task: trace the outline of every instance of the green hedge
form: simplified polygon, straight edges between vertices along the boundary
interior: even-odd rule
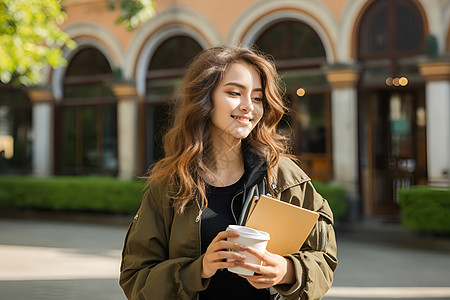
[[[338,220],[343,219],[347,215],[348,209],[348,201],[346,197],[346,190],[344,187],[323,182],[314,182],[313,184],[318,193],[320,193],[328,202],[334,214],[334,218]]]
[[[85,211],[128,213],[135,212],[139,207],[142,197],[144,182],[137,180],[132,180],[126,181],[108,177],[56,177],[48,178],[0,176],[0,207],[3,209],[13,209],[22,208],[48,210]]]
[[[145,181],[135,180],[126,181],[108,177],[92,177],[88,176],[70,177],[61,176],[48,178],[0,176],[0,209],[26,209],[72,211],[93,211],[100,212],[133,213],[138,209],[142,198]],[[315,182],[314,186],[321,195],[328,200],[336,219],[342,218],[347,212],[346,190],[342,187],[319,182]]]
[[[401,208],[402,224],[407,228],[418,231],[442,234],[450,234],[450,189],[441,189],[425,187],[413,187],[410,189],[402,189],[398,190],[398,197]]]

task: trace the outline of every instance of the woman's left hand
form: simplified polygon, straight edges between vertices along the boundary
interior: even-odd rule
[[[249,283],[257,289],[268,288],[278,284],[292,284],[295,282],[294,267],[292,261],[281,256],[267,251],[262,252],[250,247],[246,247],[246,251],[262,261],[262,265],[253,264],[240,261],[237,266],[251,270],[258,274],[252,276],[238,275],[247,279]]]

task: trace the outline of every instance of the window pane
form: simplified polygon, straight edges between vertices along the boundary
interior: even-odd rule
[[[275,59],[275,60],[288,58],[284,47],[280,47],[280,45],[286,45],[285,41],[286,37],[285,28],[282,24],[277,24],[264,32],[258,39],[255,43],[261,51],[271,54]]]
[[[104,124],[103,141],[103,169],[110,171],[117,169],[117,123],[116,106],[108,106],[104,108],[103,119]]]
[[[187,64],[195,55],[199,53],[202,49],[198,43],[191,38],[186,36],[177,36],[168,39],[160,46],[154,54],[151,61],[149,65],[149,70],[172,69],[185,68]]]
[[[275,61],[286,59],[297,59],[308,58],[325,57],[325,51],[321,41],[315,31],[305,24],[299,22],[289,21],[285,21],[274,25],[268,29],[259,37],[255,43],[258,47],[261,50],[272,55],[275,59]]]
[[[21,90],[6,86],[0,83],[0,169],[0,173],[9,174],[18,173],[22,174],[31,172],[32,129],[31,124],[32,119],[31,114],[31,103],[26,93]]]
[[[151,79],[147,81],[147,99],[153,102],[159,101],[163,101],[167,99],[174,95],[179,86],[181,82],[181,78],[169,78],[167,79]]]
[[[323,89],[329,88],[328,82],[324,73],[321,69],[315,68],[317,69],[304,69],[280,72],[283,80],[286,85],[286,89],[295,91],[299,88],[312,89]]]
[[[325,113],[325,98],[321,93],[316,95],[306,95],[298,99],[297,110],[298,108],[297,119],[300,126],[300,135],[297,139],[297,145],[301,152],[316,153],[326,153],[326,148]]]
[[[83,162],[83,166],[88,168],[94,168],[98,167],[98,160],[97,133],[97,113],[98,109],[95,107],[83,107],[82,126],[82,142]]]
[[[306,25],[301,23],[296,22],[292,22],[291,27],[293,37],[292,38],[292,47],[287,47],[288,49],[292,49],[292,58],[301,58],[326,57],[322,43],[316,32]]]
[[[64,101],[68,101],[66,100],[72,98],[77,98],[81,96],[81,94],[82,88],[79,86],[70,86],[66,85],[64,88]]]
[[[364,17],[361,23],[361,29],[359,37],[361,45],[360,54],[364,56],[365,55],[385,53],[389,50],[389,34],[393,32],[389,30],[388,22],[389,10],[388,0],[381,0],[372,5]]]
[[[111,73],[112,71],[108,61],[105,57],[101,52],[94,48],[86,48],[79,51],[71,60],[66,72],[66,77],[74,76],[87,75],[91,75]]]
[[[66,102],[71,100],[75,98],[79,101],[79,98],[98,98],[109,99],[111,102],[114,98],[114,94],[112,90],[109,86],[101,84],[102,83],[86,83],[74,85],[65,85],[64,90],[64,101]]]
[[[371,53],[380,53],[388,51],[388,41],[389,37],[388,30],[388,23],[387,21],[388,15],[386,10],[379,10],[372,20],[373,21],[368,31],[368,51]]]
[[[396,8],[397,17],[396,22],[397,33],[396,48],[399,51],[418,51],[423,50],[424,44],[424,31],[423,26],[422,19],[418,10],[413,4],[409,2],[399,1]]]
[[[76,134],[76,108],[65,108],[62,112],[62,141],[62,151],[61,155],[62,159],[62,166],[64,169],[76,167]]]
[[[167,103],[165,104],[161,104],[149,105],[147,109],[147,150],[148,148],[147,157],[147,161],[149,165],[155,162],[164,157],[163,137],[169,127],[170,119],[169,112],[172,104]]]
[[[31,126],[31,109],[23,108],[13,108],[0,105],[0,166],[1,172],[28,172],[31,167],[31,150],[32,145]]]

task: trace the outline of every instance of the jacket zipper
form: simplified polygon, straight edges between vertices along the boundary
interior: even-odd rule
[[[198,223],[198,237],[199,243],[198,252],[199,258],[201,255],[201,220],[201,216],[204,210],[205,209],[201,209],[198,199],[196,202],[199,209],[199,212],[195,220],[196,223]],[[197,292],[196,295],[195,299],[198,300],[200,299],[199,292]]]
[[[199,212],[195,220],[196,223],[199,223],[201,219],[202,214],[204,210],[205,209],[202,209],[198,200],[198,199],[195,201],[198,207],[199,211]]]
[[[195,222],[198,223],[198,238],[199,242],[198,255],[201,256],[201,217],[204,210],[205,209],[202,209],[199,203],[199,201],[196,201],[197,205],[199,209],[199,212],[196,218],[195,217]],[[233,208],[233,204],[236,197],[244,192],[241,190],[232,198],[231,205],[231,209],[233,216],[236,222],[237,224],[237,222]],[[195,297],[197,300],[201,299],[199,297],[199,292],[197,292]]]
[[[198,207],[199,211],[199,212],[196,218],[195,217],[195,222],[198,223],[198,233],[199,243],[199,247],[198,252],[199,250],[199,256],[201,256],[201,217],[204,211],[201,207],[198,200],[196,201],[195,201]],[[234,219],[237,225],[240,225],[237,220],[235,214],[233,207],[234,202],[235,198],[244,192],[244,189],[241,189],[240,191],[233,196],[231,203],[231,211]],[[198,293],[197,291],[195,299],[199,300],[199,292]],[[245,199],[242,200],[245,201]]]

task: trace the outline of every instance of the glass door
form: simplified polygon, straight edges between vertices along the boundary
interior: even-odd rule
[[[373,214],[398,214],[397,189],[406,188],[419,184],[426,176],[426,154],[425,127],[426,123],[425,116],[424,100],[420,93],[416,93],[411,91],[405,92],[378,91],[370,94],[366,108],[368,135],[367,133],[369,158],[368,165],[371,174],[369,186],[364,187],[369,190],[370,210]]]

